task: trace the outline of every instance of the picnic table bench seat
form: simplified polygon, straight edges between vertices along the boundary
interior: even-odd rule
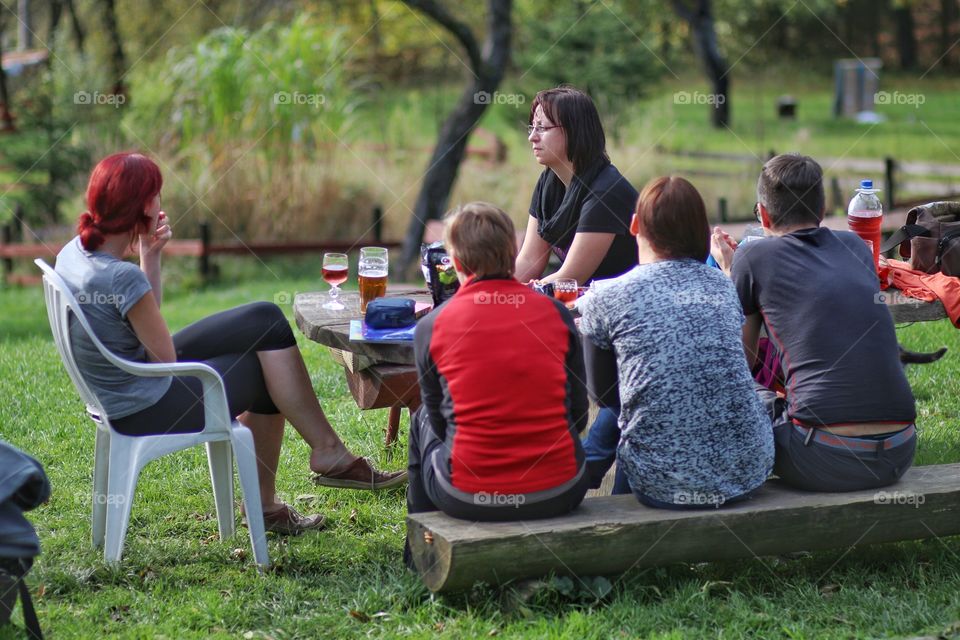
[[[960,533],[960,463],[911,468],[897,484],[882,489],[842,493],[817,493],[794,490],[776,480],[768,481],[751,500],[714,510],[676,511],[647,508],[630,495],[587,498],[573,513],[553,519],[495,523],[480,523],[454,519],[438,511],[407,516],[408,536],[416,569],[428,588],[436,592],[464,590],[479,582],[496,584],[549,574],[591,576],[619,574],[634,568],[682,562],[720,561],[953,535]]]

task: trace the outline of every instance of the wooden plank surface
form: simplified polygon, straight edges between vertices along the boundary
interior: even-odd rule
[[[960,534],[960,463],[912,468],[898,484],[884,489],[844,493],[813,493],[794,490],[776,482],[767,482],[751,500],[714,510],[694,511],[657,510],[642,506],[631,496],[588,498],[573,513],[555,519],[499,523],[478,523],[454,519],[439,512],[412,514],[407,519],[409,540],[418,572],[432,591],[453,591],[468,588],[478,581],[492,583],[556,573],[577,576],[610,575],[641,567],[679,562],[696,562],[753,558],[804,550],[811,551]]]
[[[295,319],[299,329],[311,340],[329,347],[346,350],[369,359],[370,364],[388,363],[414,365],[413,342],[398,344],[386,344],[349,341],[349,326],[350,320],[361,318],[358,292],[342,292],[340,298],[346,308],[341,311],[333,311],[321,308],[328,298],[326,292],[309,292],[296,294],[293,305]],[[398,285],[394,287],[388,286],[387,297],[408,297],[420,302],[432,303],[431,295],[425,290],[413,288],[409,285]]]

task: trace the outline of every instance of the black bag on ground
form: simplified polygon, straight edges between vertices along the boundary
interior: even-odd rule
[[[0,625],[9,622],[19,592],[26,629],[29,638],[43,638],[29,592],[23,578],[32,565],[34,559],[40,552],[39,539],[33,526],[24,516],[23,512],[34,508],[47,501],[50,494],[50,485],[43,469],[39,462],[0,439]]]
[[[960,276],[960,202],[941,201],[915,207],[908,212],[906,224],[881,245],[881,252],[885,252],[899,245],[900,256],[907,260],[911,268],[929,274],[940,272],[948,276]]]

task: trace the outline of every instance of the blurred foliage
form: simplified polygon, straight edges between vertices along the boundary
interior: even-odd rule
[[[663,57],[671,58],[670,48],[664,39],[669,37],[669,31],[656,29],[656,3],[651,0],[616,3],[625,7],[612,6],[604,0],[580,0],[575,2],[546,5],[542,3],[522,3],[515,17],[516,24],[521,25],[514,65],[527,86],[533,84],[540,89],[571,83],[595,98],[601,111],[611,117],[645,93],[656,80],[670,71],[669,64]]]
[[[353,121],[359,100],[359,81],[348,79],[342,64],[349,55],[349,46],[341,29],[324,26],[307,14],[300,14],[288,25],[267,24],[253,33],[241,28],[219,27],[193,45],[171,49],[165,57],[133,70],[130,77],[131,95],[135,97],[134,107],[127,112],[124,123],[136,131],[163,131],[161,143],[181,147],[199,143],[217,148],[245,139],[270,146],[280,155],[297,143],[311,147],[340,141]]]

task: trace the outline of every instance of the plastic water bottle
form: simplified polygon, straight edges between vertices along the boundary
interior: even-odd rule
[[[873,256],[875,269],[879,269],[879,259],[881,240],[882,216],[882,204],[877,195],[878,190],[873,188],[873,180],[862,180],[860,187],[848,205],[848,227],[865,241],[871,242],[873,247]]]

